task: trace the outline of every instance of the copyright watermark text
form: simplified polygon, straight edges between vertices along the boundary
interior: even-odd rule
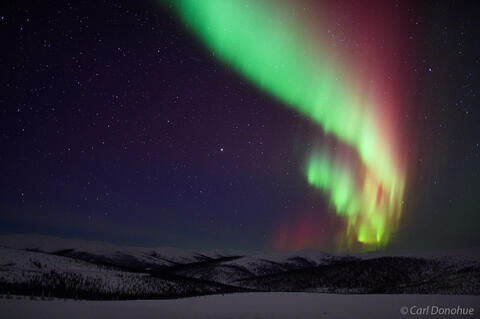
[[[462,316],[469,315],[473,316],[476,310],[472,307],[454,306],[439,306],[435,305],[421,306],[413,305],[411,306],[404,306],[400,308],[400,313],[403,315],[438,315],[453,316],[457,315]]]

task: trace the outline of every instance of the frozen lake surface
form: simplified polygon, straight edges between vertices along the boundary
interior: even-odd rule
[[[128,318],[153,318],[157,319],[164,318],[356,318],[428,318],[480,318],[480,296],[420,295],[352,295],[301,293],[239,293],[227,295],[216,295],[168,300],[97,301],[52,300],[48,301],[21,299],[0,299],[1,317],[6,319],[13,318],[21,318],[52,319],[59,318],[80,319],[113,318],[117,319]],[[440,308],[451,307],[474,308],[473,315],[466,316],[428,315],[401,315],[401,308],[414,306],[418,308],[430,306],[430,312],[433,306]]]

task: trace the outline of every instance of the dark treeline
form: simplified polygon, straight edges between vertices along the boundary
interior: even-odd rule
[[[259,259],[248,270],[245,265],[224,263],[239,257],[221,258],[217,260],[208,259],[188,264],[152,269],[138,262],[128,263],[123,259],[119,262],[107,261],[84,254],[75,258],[38,253],[33,253],[23,257],[24,264],[13,258],[11,263],[0,264],[0,293],[8,296],[17,295],[45,298],[57,298],[103,300],[148,299],[163,299],[178,298],[211,294],[220,294],[251,291],[276,292],[309,292],[351,294],[447,294],[480,295],[480,263],[476,261],[466,261],[450,259],[430,259],[407,257],[386,257],[363,259],[348,256],[326,258],[321,265],[300,257],[288,258],[283,263]]]
[[[246,290],[223,285],[205,284],[185,280],[174,282],[167,282],[161,279],[149,275],[141,276],[124,277],[120,286],[113,288],[109,287],[108,283],[102,278],[97,278],[93,279],[76,273],[50,271],[45,273],[38,273],[34,275],[27,281],[10,281],[0,280],[0,294],[9,295],[22,295],[35,297],[48,298],[54,297],[57,298],[80,299],[93,300],[118,300],[141,299],[168,299],[195,296],[218,293],[231,293]]]
[[[478,264],[464,266],[460,265],[445,265],[441,261],[407,257],[383,257],[364,260],[354,260],[281,273],[254,277],[240,280],[236,283],[243,287],[254,288],[266,291],[305,291],[335,293],[371,293],[401,294],[406,293],[429,294],[457,294],[480,295],[480,265]]]

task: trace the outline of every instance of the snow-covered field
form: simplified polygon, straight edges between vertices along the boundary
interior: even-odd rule
[[[0,300],[0,313],[2,318],[29,318],[44,319],[67,318],[71,319],[84,318],[92,319],[101,318],[153,318],[157,319],[170,318],[323,318],[403,318],[414,317],[450,318],[451,316],[442,316],[402,315],[399,310],[405,306],[409,307],[413,306],[422,307],[429,306],[475,308],[472,316],[453,316],[457,318],[480,318],[480,296],[417,295],[352,295],[297,293],[239,293],[227,295],[216,295],[169,300],[108,301],[91,301],[55,300],[51,301],[6,299]]]

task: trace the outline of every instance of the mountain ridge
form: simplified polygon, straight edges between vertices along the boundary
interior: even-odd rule
[[[248,255],[241,255],[225,252],[184,250],[173,248],[148,248],[119,246],[103,242],[87,241],[79,239],[64,239],[49,235],[0,235],[0,293],[34,294],[87,299],[121,299],[176,298],[209,294],[241,292],[292,291],[340,293],[398,293],[457,294],[480,295],[480,261],[473,251],[470,257],[465,249],[460,256],[456,254],[418,256],[396,256],[373,254],[337,255],[311,250],[292,252],[259,252]]]

